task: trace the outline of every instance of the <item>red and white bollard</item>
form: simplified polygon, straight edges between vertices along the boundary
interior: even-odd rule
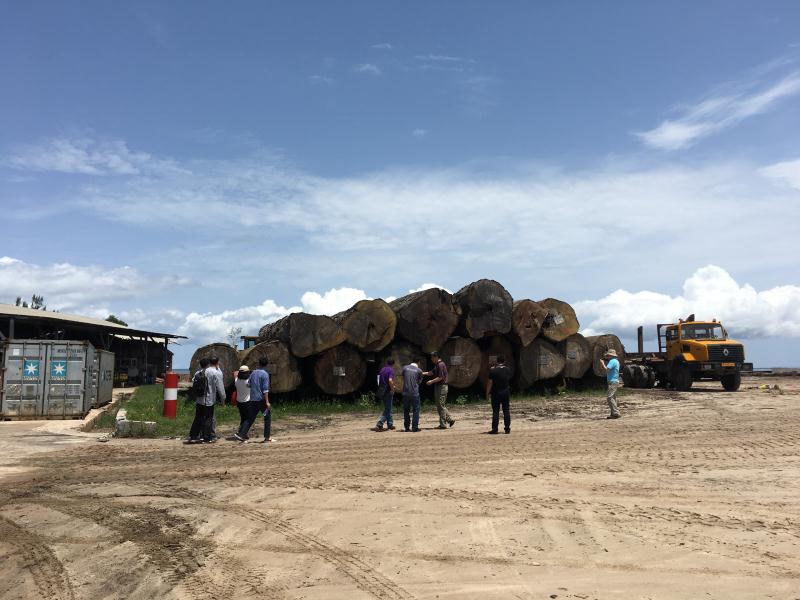
[[[164,383],[164,393],[163,416],[171,419],[175,419],[177,415],[177,402],[178,384],[179,376],[175,373],[169,372],[165,374]]]

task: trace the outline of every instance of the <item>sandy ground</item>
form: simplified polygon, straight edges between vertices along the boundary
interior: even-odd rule
[[[0,423],[0,597],[63,599],[138,598],[304,598],[308,599],[505,598],[800,598],[800,378],[746,380],[744,387],[779,383],[784,393],[752,389],[727,394],[711,383],[694,392],[638,391],[624,398],[622,420],[607,422],[603,399],[551,399],[545,405],[517,404],[511,435],[486,436],[489,413],[485,407],[456,408],[457,426],[447,431],[373,433],[373,416],[281,422],[275,430],[276,444],[189,446],[170,440],[96,442],[96,436],[41,435],[40,425]],[[30,451],[55,446],[57,451],[31,455]],[[433,415],[425,414],[423,426],[435,425]]]

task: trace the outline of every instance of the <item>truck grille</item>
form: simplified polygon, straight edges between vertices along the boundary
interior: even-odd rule
[[[740,363],[744,361],[744,348],[740,345],[735,345],[727,344],[725,345],[715,345],[709,346],[709,361],[714,362],[738,362]]]

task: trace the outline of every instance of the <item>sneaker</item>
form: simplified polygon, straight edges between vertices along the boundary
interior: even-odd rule
[[[403,431],[405,432],[409,432],[412,431],[408,428],[404,428]]]
[[[376,425],[374,429],[373,430],[377,432],[381,432],[385,430],[384,429],[382,425]]]
[[[215,443],[217,442],[217,438],[213,438],[206,440],[202,440],[202,443],[208,444]]]
[[[511,430],[510,432],[510,429],[505,429],[504,433],[506,434],[510,434]]]
[[[397,428],[393,425],[388,425],[388,429],[390,430],[394,430]]]
[[[605,418],[608,419],[616,419],[621,418],[621,415],[619,414],[612,414]]]
[[[438,427],[437,425],[437,429],[447,429],[447,426],[443,425],[439,425]]]
[[[422,430],[418,428],[413,428],[415,429],[411,429],[411,432],[419,432]]]
[[[455,423],[456,422],[455,419],[452,419],[449,423],[449,427],[452,427]]]
[[[201,443],[201,440],[197,438],[189,438],[184,441],[184,444],[197,444]]]
[[[486,434],[495,435],[499,434],[497,430],[489,430],[491,431],[487,431]]]
[[[275,442],[275,438],[271,437],[263,439],[263,443],[265,443],[266,444]]]
[[[240,435],[238,434],[240,433],[234,433],[233,436],[235,439],[241,442],[246,442],[247,440],[246,438]]]

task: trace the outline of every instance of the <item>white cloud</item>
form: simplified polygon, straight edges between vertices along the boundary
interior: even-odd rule
[[[433,62],[458,63],[459,62],[471,63],[475,63],[475,60],[456,56],[443,55],[430,53],[426,55],[417,55],[413,58],[420,61]]]
[[[320,75],[312,75],[308,77],[309,82],[313,84],[332,84],[335,80],[331,77]]]
[[[33,144],[18,146],[13,153],[5,162],[15,168],[33,171],[50,171],[73,174],[96,175],[137,175],[148,169],[161,168],[170,164],[166,161],[156,161],[149,153],[131,151],[123,140],[100,140],[89,137],[72,138],[56,137]]]
[[[684,108],[680,117],[663,121],[659,126],[651,130],[634,133],[648,146],[662,150],[677,150],[689,147],[701,139],[737,124],[746,119],[773,109],[780,100],[800,93],[800,71],[795,71],[766,86],[756,87],[755,83],[739,84],[738,88],[713,95],[697,104]]]
[[[355,72],[377,76],[381,75],[382,73],[381,69],[377,66],[371,63],[363,63],[358,65],[354,68]]]
[[[454,293],[448,289],[443,286],[433,283],[424,283],[416,289],[410,289],[408,292],[409,294],[436,288],[445,290],[449,293]]]
[[[800,286],[785,285],[759,291],[747,284],[739,285],[726,270],[712,264],[699,269],[683,283],[683,294],[676,296],[648,291],[630,292],[620,289],[601,299],[576,302],[574,307],[587,335],[614,331],[619,335],[633,335],[638,325],[644,325],[648,335],[654,335],[655,323],[670,323],[694,313],[698,319],[717,319],[723,321],[730,334],[746,338],[755,338],[769,336],[800,337]]]
[[[796,189],[800,190],[800,160],[795,160],[777,163],[764,168],[760,170],[762,174],[780,181]]]
[[[312,314],[332,315],[345,310],[352,306],[357,302],[368,298],[366,294],[363,290],[346,287],[332,289],[322,294],[316,292],[310,291],[304,293],[301,298],[301,302],[305,311]]]
[[[425,137],[430,132],[426,129],[422,128],[415,128],[412,132],[412,136],[417,137]]]
[[[154,277],[127,266],[112,268],[93,266],[79,266],[68,263],[55,263],[43,266],[5,256],[0,259],[0,299],[12,303],[18,295],[27,300],[35,293],[44,296],[49,309],[55,309],[67,312],[80,308],[92,307],[109,302],[130,299],[160,292],[173,287],[188,285],[191,281],[177,277]]]
[[[379,43],[371,46],[371,48],[375,49],[384,50],[392,50],[394,47],[389,43]]]

